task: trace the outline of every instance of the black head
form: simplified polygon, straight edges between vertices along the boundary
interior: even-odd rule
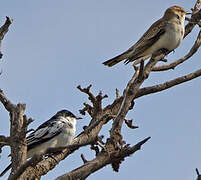
[[[77,117],[71,112],[67,110],[60,110],[62,111],[58,111],[55,116],[59,116],[70,117],[78,119],[79,119],[81,118]]]

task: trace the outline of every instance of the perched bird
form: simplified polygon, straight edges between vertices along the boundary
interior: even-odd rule
[[[66,146],[72,143],[76,130],[76,120],[81,119],[80,117],[76,117],[74,114],[67,110],[62,110],[58,112],[55,115],[47,121],[45,122],[41,125],[25,139],[27,139],[27,159],[32,157],[34,154],[39,153],[43,153],[49,148]],[[11,163],[0,175],[0,177],[4,175],[11,167]]]
[[[171,51],[178,47],[183,39],[184,35],[184,27],[185,15],[190,14],[192,14],[185,11],[184,8],[177,6],[172,6],[166,10],[162,18],[157,21],[153,24],[151,26],[135,44],[126,51],[119,55],[107,61],[103,62],[103,64],[110,67],[113,66],[123,60],[125,60],[125,64],[129,63],[130,62],[135,61],[134,65],[140,64],[141,60],[145,60],[151,57],[153,53],[159,50],[164,49],[168,51]]]

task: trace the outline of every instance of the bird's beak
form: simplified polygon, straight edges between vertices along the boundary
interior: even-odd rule
[[[84,119],[83,118],[79,117],[76,117],[76,120]]]

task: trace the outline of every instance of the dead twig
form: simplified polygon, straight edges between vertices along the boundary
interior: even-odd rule
[[[197,180],[201,180],[201,176],[198,169],[196,167],[197,179]]]
[[[131,120],[129,120],[125,119],[125,122],[128,127],[132,129],[140,128],[137,126],[135,126],[132,124],[133,122],[132,118]]]
[[[85,155],[81,154],[81,158],[84,164],[88,162],[84,156]]]
[[[118,99],[120,97],[120,93],[118,89],[116,87],[116,98]]]
[[[161,84],[156,85],[148,87],[141,88],[137,93],[135,98],[138,98],[142,96],[158,92],[168,89],[172,87],[183,83],[189,81],[193,79],[201,76],[201,69],[198,70],[192,73],[182,76],[166,82]]]
[[[6,17],[6,20],[3,26],[0,27],[0,59],[1,59],[3,55],[1,51],[1,47],[2,41],[6,33],[8,32],[9,28],[9,27],[13,21],[14,20],[8,17]]]

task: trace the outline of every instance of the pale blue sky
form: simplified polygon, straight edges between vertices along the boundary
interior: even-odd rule
[[[88,0],[83,1],[71,0],[65,1],[41,0],[29,1],[25,0],[17,1],[6,0],[1,2],[0,13],[0,23],[4,24],[5,16],[13,17],[14,21],[3,42],[3,58],[0,63],[3,73],[0,77],[0,87],[13,103],[23,102],[27,104],[26,114],[36,120],[29,128],[35,128],[53,115],[59,110],[66,108],[78,115],[78,110],[82,108],[82,103],[88,101],[87,96],[81,93],[76,88],[78,84],[84,87],[92,83],[93,92],[98,93],[100,89],[110,97],[104,101],[104,105],[113,102],[115,95],[115,87],[122,92],[133,73],[131,64],[125,66],[122,62],[113,68],[103,67],[102,62],[119,54],[133,45],[151,24],[162,16],[166,8],[175,5],[183,6],[187,10],[194,6],[195,0],[168,0],[164,1],[158,0],[149,1],[145,0],[136,1],[126,0],[104,0],[100,1]],[[195,167],[201,169],[201,158],[200,154],[201,146],[201,109],[201,99],[200,95],[201,79],[196,79],[163,92],[141,98],[136,100],[135,108],[128,113],[127,119],[134,118],[135,122],[140,128],[136,130],[131,130],[124,126],[123,131],[125,140],[132,145],[149,136],[153,137],[136,154],[126,159],[121,165],[119,173],[113,172],[111,166],[106,167],[90,176],[89,180],[110,179],[114,178],[118,180],[131,177],[142,180],[150,179],[155,180],[187,180],[196,178]],[[166,72],[152,73],[150,77],[143,85],[144,86],[156,84],[193,71],[201,68],[200,57],[200,50],[195,56],[173,71]],[[89,161],[94,158],[94,154],[89,147],[81,149],[63,161],[52,171],[41,178],[45,180],[52,179],[83,164],[79,154],[83,153]],[[196,27],[191,34],[174,53],[168,56],[169,62],[184,55],[189,50],[197,35],[200,28]],[[9,135],[9,117],[5,109],[0,104],[0,117],[1,121],[0,134]],[[8,148],[4,148],[1,157],[0,172],[10,162],[6,156],[9,154]],[[77,124],[77,135],[81,132],[83,126],[88,123],[90,119],[87,116]],[[100,134],[105,134],[106,139],[112,123],[109,123]]]

